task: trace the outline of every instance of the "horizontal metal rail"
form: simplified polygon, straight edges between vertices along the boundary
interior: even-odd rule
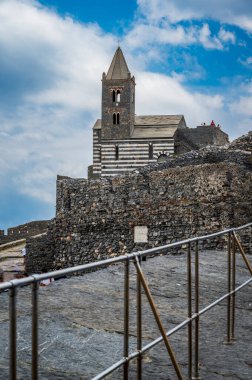
[[[245,225],[239,227],[227,229],[222,231],[210,234],[197,237],[190,238],[162,246],[140,251],[134,252],[109,259],[107,259],[77,266],[63,269],[41,274],[32,275],[22,279],[17,279],[7,282],[0,284],[0,291],[3,290],[10,289],[14,287],[22,286],[47,279],[60,277],[65,275],[69,275],[75,273],[86,271],[90,269],[101,268],[108,266],[108,265],[126,261],[130,259],[134,259],[136,256],[141,257],[147,256],[160,253],[171,248],[177,247],[188,244],[187,243],[200,241],[228,234],[228,233],[252,227],[252,222]]]
[[[235,249],[238,248],[248,270],[252,275],[252,267],[235,232],[252,227],[252,222],[245,225],[206,235],[191,238],[146,250],[134,252],[105,260],[41,274],[35,274],[25,278],[14,280],[0,284],[0,291],[9,290],[10,302],[9,310],[10,314],[10,380],[16,380],[16,336],[17,332],[16,299],[16,288],[26,285],[33,284],[32,291],[32,380],[38,380],[38,284],[42,280],[86,272],[91,269],[100,269],[116,263],[125,263],[124,286],[124,337],[123,358],[118,361],[93,378],[92,380],[102,379],[116,370],[123,366],[123,379],[128,380],[129,361],[138,358],[137,373],[138,380],[142,379],[142,355],[162,341],[164,341],[178,378],[183,380],[184,378],[171,346],[168,338],[179,330],[188,326],[188,379],[199,379],[198,368],[199,317],[226,299],[228,299],[227,306],[227,343],[231,344],[234,339],[235,305],[235,293],[252,282],[252,277],[236,288],[235,272],[236,268]],[[168,253],[170,249],[182,246],[187,246],[187,285],[188,317],[172,329],[165,331],[152,295],[140,265],[142,257],[153,256],[163,253]],[[201,310],[199,308],[199,265],[198,261],[199,247],[198,242],[218,237],[228,235],[228,292]],[[129,355],[129,261],[134,261],[138,275],[137,298],[138,309],[137,316],[137,350]],[[141,325],[142,321],[141,304],[141,288],[144,290],[160,331],[162,335],[146,345],[142,347]],[[191,259],[192,251],[192,243],[195,243],[195,309],[192,313],[192,263]],[[193,366],[192,322],[195,326],[194,367]]]

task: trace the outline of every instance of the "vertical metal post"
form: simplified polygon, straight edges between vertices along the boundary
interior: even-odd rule
[[[169,355],[179,380],[183,380],[183,377],[181,371],[170,344],[161,320],[155,304],[154,302],[148,286],[145,280],[139,261],[137,255],[135,258],[135,264],[139,277],[140,280],[142,284],[147,298],[153,313],[158,326],[162,336]]]
[[[236,280],[236,245],[234,235],[232,237],[232,278],[232,291],[235,290]],[[232,296],[232,310],[231,329],[231,340],[234,341],[235,339],[234,335],[235,325],[235,293],[233,293]]]
[[[234,232],[233,234],[235,242],[240,252],[247,267],[250,272],[251,276],[252,274],[252,268],[248,259],[247,258],[243,248],[242,247],[242,246],[238,238],[237,237],[236,233]]]
[[[16,327],[16,295],[17,291],[15,287],[14,287],[9,290],[9,316],[10,320],[9,337],[9,345],[10,357],[9,368],[10,380],[16,380],[16,360],[17,362],[16,353],[16,338],[17,334]]]
[[[187,256],[187,293],[188,313],[188,318],[192,318],[192,288],[191,267],[191,244],[189,241],[188,245]],[[191,380],[192,374],[192,320],[188,325],[188,379]]]
[[[231,232],[229,232],[228,235],[228,252],[227,263],[228,269],[227,288],[229,294],[231,291],[231,269],[232,251],[232,247]],[[231,330],[231,296],[229,295],[227,299],[227,341],[224,343],[229,344],[231,344],[231,334],[230,336]]]
[[[129,261],[128,259],[125,263],[124,285],[124,357],[127,358],[129,353]],[[123,380],[128,380],[128,376],[129,362],[124,363],[124,375]]]
[[[198,314],[199,310],[199,252],[198,241],[196,241],[195,252],[195,314]],[[200,379],[199,374],[199,317],[198,315],[195,319],[195,347],[194,368],[194,374],[193,379]]]
[[[139,273],[137,271],[137,350],[141,351],[142,345],[142,306],[141,287],[141,282]],[[142,379],[142,355],[140,354],[137,359],[137,379],[140,380]],[[141,256],[139,259],[139,264],[141,267]]]
[[[39,285],[37,281],[32,284],[32,380],[37,380],[38,378],[38,291]]]

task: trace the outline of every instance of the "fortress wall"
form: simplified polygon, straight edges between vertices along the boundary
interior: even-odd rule
[[[64,178],[59,178],[57,182],[57,215],[49,227],[47,235],[37,239],[28,239],[26,266],[28,272],[39,272],[43,269],[50,270],[89,262],[138,250],[166,244],[192,236],[206,234],[247,223],[252,220],[252,172],[238,163],[224,162],[201,164],[196,166],[170,167],[160,170],[150,171],[146,168],[139,172],[113,178],[105,178],[97,181],[91,180]],[[148,243],[134,243],[134,226],[143,226],[148,228]],[[247,231],[244,235],[246,243],[246,251],[251,250],[251,231]],[[215,248],[215,242],[207,241],[204,248]],[[226,241],[222,239],[218,241],[217,247],[222,248],[226,245]]]
[[[7,235],[4,235],[4,231],[0,229],[0,244],[2,244],[21,239],[33,236],[46,232],[48,225],[50,221],[48,220],[44,220],[42,221],[34,221],[14,227],[8,229],[7,231]]]

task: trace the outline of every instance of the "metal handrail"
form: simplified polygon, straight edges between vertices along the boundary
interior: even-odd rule
[[[227,298],[227,343],[231,344],[234,339],[235,301],[235,294],[244,287],[251,283],[252,277],[239,286],[235,288],[235,248],[238,248],[251,275],[252,275],[252,268],[247,258],[240,242],[237,237],[236,232],[247,228],[252,227],[252,222],[242,226],[228,229],[207,235],[200,236],[191,238],[146,250],[138,251],[112,258],[87,264],[85,264],[41,274],[35,274],[25,278],[17,279],[4,283],[0,284],[0,291],[9,289],[9,294],[10,304],[9,308],[10,314],[10,380],[16,380],[16,288],[25,285],[32,284],[32,380],[38,380],[38,286],[40,281],[47,279],[59,277],[87,271],[91,269],[103,268],[116,263],[125,263],[124,289],[124,357],[93,378],[93,380],[102,379],[120,367],[124,366],[123,379],[128,380],[128,374],[129,362],[133,359],[137,358],[137,363],[138,379],[141,379],[142,373],[142,357],[144,353],[162,341],[164,341],[169,355],[179,380],[183,378],[180,368],[168,339],[170,336],[186,326],[188,327],[188,379],[199,379],[198,351],[199,331],[199,317]],[[166,332],[163,327],[162,322],[140,265],[142,258],[150,255],[155,256],[162,252],[166,253],[172,248],[177,247],[187,245],[187,283],[188,317],[183,321],[172,329]],[[228,234],[228,292],[204,308],[199,311],[199,246],[199,242],[207,239],[211,239]],[[129,355],[129,262],[134,261],[137,272],[137,350]],[[161,336],[143,347],[142,348],[141,323],[142,319],[141,310],[141,295],[142,289],[144,290],[161,333]],[[194,313],[192,310],[192,281],[191,270],[192,272],[191,251],[192,243],[195,243],[195,306]],[[192,324],[195,323],[194,356],[194,364],[192,358],[193,347],[192,340]]]
[[[120,256],[91,263],[79,265],[77,266],[54,271],[49,272],[41,274],[32,275],[22,279],[17,279],[7,282],[0,284],[0,291],[12,288],[14,286],[16,287],[31,284],[35,282],[40,281],[47,279],[60,277],[62,276],[98,268],[99,267],[104,267],[113,264],[126,261],[132,259],[136,256],[140,257],[149,256],[154,254],[158,254],[163,251],[193,242],[209,239],[220,236],[225,235],[229,233],[252,227],[252,222],[242,226],[228,229],[207,235],[185,239],[180,241],[157,247],[145,250],[133,252],[129,254],[121,255]]]

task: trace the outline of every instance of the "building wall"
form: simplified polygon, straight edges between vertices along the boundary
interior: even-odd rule
[[[153,140],[132,140],[119,140],[102,142],[101,147],[101,176],[114,176],[120,174],[124,174],[137,168],[156,162],[161,153],[169,155],[174,153],[174,144],[173,139]],[[149,144],[152,144],[153,153],[151,158],[149,153]],[[118,149],[118,157],[116,157],[116,149]]]
[[[93,129],[93,162],[92,177],[89,176],[89,178],[99,178],[101,175],[101,129]]]
[[[47,269],[53,269],[85,263],[137,250],[166,244],[192,236],[205,234],[244,224],[252,221],[252,175],[251,164],[247,166],[248,156],[235,152],[231,153],[210,151],[193,156],[189,153],[170,162],[139,169],[139,173],[131,173],[113,178],[104,178],[98,181],[66,178],[57,180],[57,215],[50,227],[47,236],[42,238],[51,253],[47,252],[49,259]],[[39,255],[39,247],[43,246],[41,240],[31,239],[28,246],[27,267],[27,272],[37,272],[41,270],[38,259]],[[134,243],[134,226],[144,226],[148,228],[148,243]],[[245,247],[247,252],[251,252],[252,240],[251,229],[244,234]],[[217,243],[217,247],[222,248],[226,246],[226,240],[220,239]],[[214,247],[216,242],[207,240],[205,247],[209,248]],[[46,259],[42,265],[46,267]]]
[[[102,86],[102,123],[101,136],[102,140],[105,139],[126,139],[130,138],[131,132],[134,124],[135,112],[135,101],[134,90],[135,86],[134,79],[130,78],[126,79],[108,80],[103,77]],[[117,91],[117,89],[121,91],[120,102],[113,102],[112,95],[113,90]],[[120,124],[113,124],[113,113],[119,113],[120,117]]]

